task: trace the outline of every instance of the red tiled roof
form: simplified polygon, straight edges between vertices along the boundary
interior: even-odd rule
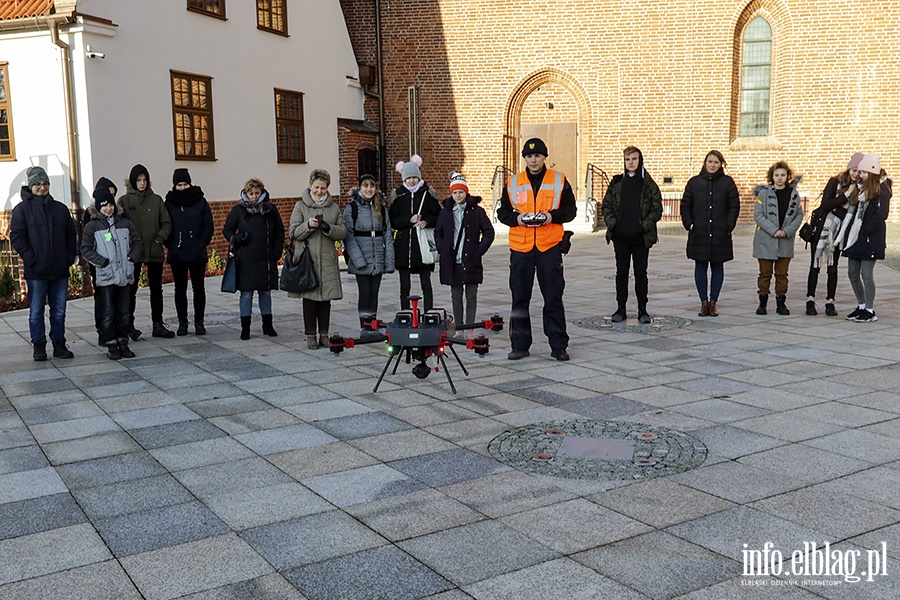
[[[0,20],[7,20],[32,17],[37,16],[45,16],[50,14],[54,4],[54,0],[0,0]]]

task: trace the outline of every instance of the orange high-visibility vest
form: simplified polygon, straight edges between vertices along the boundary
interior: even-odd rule
[[[515,210],[521,213],[542,212],[558,209],[566,177],[562,173],[547,169],[544,176],[536,198],[526,170],[510,177],[507,188],[511,204]],[[538,227],[515,226],[509,229],[509,243],[512,250],[529,253],[536,245],[539,251],[543,252],[561,242],[564,234],[563,224],[555,223]]]

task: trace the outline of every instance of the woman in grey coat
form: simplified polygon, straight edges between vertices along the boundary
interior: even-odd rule
[[[786,295],[788,288],[788,269],[790,261],[794,254],[794,242],[795,236],[803,221],[803,212],[797,187],[799,180],[792,181],[793,171],[785,161],[778,161],[768,169],[767,178],[769,185],[755,187],[754,192],[757,199],[754,210],[754,217],[757,227],[753,242],[753,256],[758,259],[759,265],[758,287],[759,303],[756,314],[762,315],[767,314],[767,304],[771,280],[774,272],[777,308],[776,312],[781,315],[789,315],[790,311],[786,306]]]
[[[366,327],[366,323],[376,318],[378,305],[378,297],[382,275],[386,273],[394,273],[395,267],[394,246],[392,242],[392,232],[387,207],[377,187],[375,177],[369,174],[364,174],[359,177],[359,188],[350,189],[352,201],[344,210],[344,222],[346,227],[345,256],[349,273],[356,275],[359,292],[358,310],[361,327]]]
[[[338,256],[334,242],[346,239],[347,230],[340,210],[327,190],[332,177],[327,171],[315,168],[310,175],[309,186],[295,205],[290,218],[289,235],[294,245],[295,256],[299,256],[306,246],[309,250],[319,283],[315,289],[289,296],[302,298],[304,325],[309,350],[327,346],[330,323],[331,301],[342,299],[342,293]]]

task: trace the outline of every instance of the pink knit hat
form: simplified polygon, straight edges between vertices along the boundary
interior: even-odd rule
[[[860,152],[855,152],[852,156],[847,165],[847,170],[854,169],[858,169],[860,162],[863,158],[864,154]]]
[[[858,166],[859,170],[876,175],[880,175],[881,172],[880,157],[877,153],[870,153],[865,155],[864,156]]]

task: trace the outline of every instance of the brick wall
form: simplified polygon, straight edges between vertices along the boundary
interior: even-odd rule
[[[873,0],[865,4],[866,17],[852,11],[850,4],[828,0],[723,0],[699,4],[692,0],[609,0],[587,3],[571,0],[552,2],[472,0],[382,0],[383,70],[387,164],[408,159],[407,87],[414,85],[420,88],[423,174],[442,194],[446,192],[446,174],[455,167],[464,170],[473,193],[489,197],[493,167],[511,162],[518,152],[518,124],[542,117],[548,122],[574,118],[579,128],[578,173],[566,175],[581,182],[586,163],[594,163],[612,174],[621,170],[621,148],[634,143],[644,150],[648,168],[665,191],[678,192],[699,169],[706,152],[713,147],[724,153],[743,198],[742,221],[752,220],[752,186],[761,182],[770,163],[784,158],[802,175],[813,206],[828,178],[842,169],[853,150],[880,152],[886,171],[895,175],[900,154],[900,138],[891,130],[898,110],[892,85],[900,65],[900,2]],[[761,14],[773,28],[772,112],[769,137],[739,138],[742,27]],[[370,0],[341,0],[358,62],[376,65],[374,2]],[[377,124],[377,101],[368,99],[365,117]],[[539,112],[545,101],[554,103],[553,115]],[[399,184],[399,176],[393,171],[391,185]]]

